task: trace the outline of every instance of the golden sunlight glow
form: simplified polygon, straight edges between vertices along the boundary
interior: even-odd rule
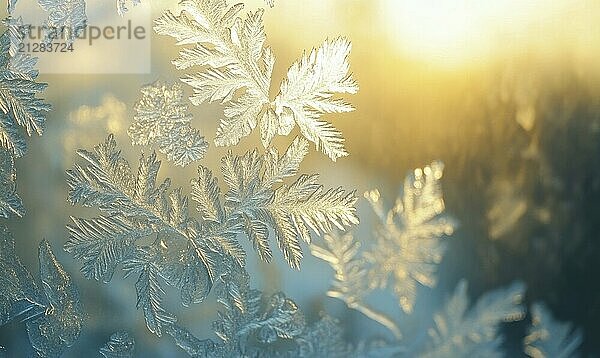
[[[481,60],[492,53],[497,54],[499,50],[538,38],[543,27],[547,33],[560,31],[552,24],[560,14],[573,8],[575,3],[581,5],[580,1],[560,1],[538,0],[529,1],[513,0],[380,0],[380,13],[385,23],[387,35],[393,39],[403,53],[415,58],[450,65],[454,65]]]

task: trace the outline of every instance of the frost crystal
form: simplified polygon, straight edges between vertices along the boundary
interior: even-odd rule
[[[12,237],[5,227],[0,227],[0,268],[4,274],[0,282],[0,325],[17,318],[26,322],[28,335],[32,346],[41,357],[59,357],[65,349],[73,345],[79,336],[82,326],[83,312],[79,298],[79,294],[70,277],[64,270],[54,255],[48,242],[44,240],[40,243],[39,252],[40,277],[41,287],[37,287],[34,280],[15,254],[14,241]]]
[[[128,0],[116,0],[117,11],[120,16],[124,16],[124,15],[129,9],[127,5]],[[131,4],[134,6],[138,5],[141,1],[139,0],[130,0]]]
[[[135,341],[128,333],[123,331],[119,331],[111,335],[109,340],[99,351],[103,357],[108,358],[132,358],[135,346]]]
[[[325,190],[317,181],[318,175],[302,175],[291,184],[274,185],[297,173],[300,163],[307,152],[308,143],[304,139],[296,138],[281,157],[274,148],[269,148],[263,157],[258,155],[257,151],[249,152],[242,156],[226,155],[221,162],[221,170],[229,190],[225,195],[225,202],[221,204],[218,189],[210,171],[205,168],[199,168],[199,178],[193,182],[192,199],[198,203],[198,209],[208,224],[207,228],[211,231],[211,225],[230,222],[228,226],[241,226],[238,230],[246,234],[261,258],[266,261],[270,261],[272,253],[267,240],[270,227],[273,231],[277,244],[291,267],[298,268],[303,254],[300,245],[300,239],[310,244],[311,238],[309,228],[316,233],[325,233],[336,227],[342,229],[358,222],[354,207],[356,200],[354,193],[348,193],[340,188]]]
[[[65,249],[83,262],[82,271],[87,278],[92,278],[106,282],[110,281],[116,266],[122,263],[127,275],[137,275],[138,308],[143,310],[149,331],[161,335],[163,323],[174,323],[174,317],[164,311],[161,305],[161,297],[164,293],[159,280],[164,280],[181,289],[182,296],[194,301],[201,301],[209,291],[214,275],[214,267],[208,255],[211,251],[206,241],[197,235],[196,223],[190,220],[187,209],[187,200],[178,189],[167,194],[170,183],[169,179],[157,186],[156,179],[160,165],[154,153],[147,157],[141,156],[137,174],[133,173],[127,161],[121,157],[112,135],[92,152],[80,150],[78,154],[88,162],[84,168],[78,165],[67,172],[70,189],[69,199],[72,204],[80,204],[87,207],[98,207],[104,215],[91,219],[73,218],[73,224],[68,227],[70,234]],[[150,236],[154,238],[152,243],[136,245],[139,240]]]
[[[399,299],[400,305],[405,312],[411,312],[414,304],[418,284],[433,287],[436,281],[435,272],[445,250],[445,246],[442,240],[444,236],[452,234],[455,224],[452,220],[442,215],[444,207],[440,181],[444,165],[440,162],[434,162],[422,169],[417,169],[405,179],[402,197],[389,212],[385,213],[380,200],[379,192],[375,190],[365,194],[382,223],[377,235],[377,243],[365,253],[365,258],[372,264],[368,279],[373,287],[386,288],[391,275],[394,292]]]
[[[367,279],[367,271],[364,259],[357,257],[360,249],[360,243],[355,241],[351,234],[346,234],[340,237],[336,235],[325,235],[324,239],[326,246],[322,247],[315,244],[311,244],[311,251],[313,255],[329,263],[335,272],[332,288],[326,293],[331,297],[339,298],[345,302],[349,307],[354,308],[359,305],[369,290]]]
[[[340,132],[329,123],[321,120],[321,115],[327,113],[340,113],[354,111],[353,107],[342,100],[332,98],[334,93],[348,93],[355,94],[358,90],[358,86],[349,73],[348,57],[351,47],[350,42],[343,38],[338,38],[331,41],[325,41],[321,47],[312,50],[308,55],[304,55],[300,60],[292,65],[288,71],[287,78],[281,85],[280,93],[275,100],[275,112],[282,122],[288,122],[292,118],[296,121],[302,134],[332,159],[348,155],[343,144],[344,140]]]
[[[453,295],[448,301],[444,310],[434,316],[435,327],[430,330],[431,341],[422,357],[501,357],[500,348],[503,338],[499,333],[500,323],[521,320],[524,315],[524,309],[521,304],[524,293],[524,286],[520,283],[514,283],[506,288],[497,290],[484,294],[476,303],[474,307],[467,311],[469,304],[466,281],[462,280],[458,285]]]
[[[15,216],[21,217],[26,213],[21,199],[16,192],[16,173],[14,165],[13,156],[6,148],[0,147],[0,217],[5,218],[9,218]]]
[[[180,3],[182,10],[178,16],[168,11],[156,21],[154,28],[157,33],[174,37],[180,46],[194,44],[195,48],[184,48],[172,63],[179,69],[189,69],[196,66],[207,68],[200,72],[187,75],[181,80],[194,88],[192,103],[198,105],[206,101],[219,101],[225,104],[224,114],[214,142],[219,146],[235,145],[259,125],[263,144],[267,148],[275,135],[288,135],[297,123],[302,134],[332,159],[347,155],[341,134],[330,123],[320,120],[321,114],[352,111],[352,107],[341,100],[333,98],[334,93],[354,93],[359,89],[349,72],[347,57],[350,50],[350,43],[343,38],[327,41],[319,48],[304,56],[289,69],[287,79],[283,81],[279,95],[272,101],[269,96],[272,72],[275,59],[270,48],[265,46],[266,37],[262,21],[263,11],[250,12],[244,20],[237,16],[244,4],[239,4],[229,7],[224,0],[205,0],[193,1],[185,0]]]
[[[134,118],[134,122],[127,131],[134,145],[142,145],[157,144],[160,152],[166,155],[168,160],[179,166],[185,166],[204,157],[208,144],[198,130],[191,126],[192,115],[188,111],[187,105],[182,102],[183,92],[179,85],[168,86],[159,82],[141,88],[142,97],[135,107],[136,114]]]
[[[17,1],[18,0],[8,0],[7,9],[8,13],[11,14],[12,14],[16,5]]]
[[[49,111],[52,107],[36,96],[46,88],[46,84],[34,82],[39,74],[34,68],[36,59],[26,54],[18,53],[11,55],[11,36],[7,30],[0,38],[0,145],[14,153],[15,157],[20,157],[26,152],[26,144],[23,136],[17,126],[22,126],[29,136],[36,132],[40,136],[44,130],[46,117],[45,112]]]
[[[45,24],[47,31],[46,35],[48,40],[59,39],[65,39],[72,43],[80,33],[84,30],[87,25],[86,6],[85,0],[38,0],[40,7],[44,10],[48,12],[48,17]]]
[[[393,209],[385,214],[381,202],[379,192],[375,190],[365,194],[379,218],[382,224],[376,234],[377,241],[361,253],[359,244],[350,233],[340,237],[336,235],[325,236],[325,245],[312,244],[311,249],[313,255],[327,262],[335,270],[335,279],[327,295],[343,300],[350,308],[355,309],[388,328],[397,338],[401,337],[400,329],[392,320],[367,305],[364,300],[371,291],[377,288],[386,288],[392,278],[394,292],[402,309],[409,314],[412,310],[416,296],[417,283],[431,287],[435,285],[435,272],[444,252],[442,237],[451,234],[455,225],[452,220],[442,215],[444,208],[440,180],[442,175],[443,165],[439,162],[435,162],[423,169],[417,169],[405,179],[403,198],[399,199]]]
[[[571,324],[557,322],[547,308],[542,304],[537,303],[532,306],[532,323],[525,338],[525,353],[533,358],[547,358],[545,357],[559,358],[578,357],[579,355],[577,351],[583,340],[583,336],[581,330],[573,330]]]
[[[330,317],[325,315],[318,321],[311,326],[307,327],[306,331],[297,339],[298,345],[297,356],[302,357],[347,357],[351,356],[351,351],[352,347],[343,340],[343,331],[340,326],[338,321]]]
[[[198,167],[198,178],[193,180],[191,197],[196,203],[201,220],[189,216],[187,199],[178,189],[168,193],[170,180],[158,185],[156,180],[160,164],[155,155],[141,157],[137,175],[133,173],[127,161],[121,156],[112,135],[92,152],[80,150],[79,155],[88,163],[84,166],[75,165],[68,173],[69,199],[72,204],[98,208],[103,215],[90,219],[72,218],[73,224],[68,227],[70,235],[64,248],[83,263],[82,271],[86,277],[109,282],[117,265],[122,264],[127,276],[137,275],[138,308],[143,310],[149,330],[159,336],[177,320],[163,308],[162,299],[164,295],[163,282],[179,288],[183,305],[202,302],[217,279],[233,268],[229,265],[223,266],[219,263],[225,258],[232,258],[238,267],[245,265],[245,253],[237,240],[238,234],[246,234],[263,260],[270,261],[271,253],[268,243],[269,227],[274,232],[277,243],[291,266],[298,268],[302,257],[299,239],[310,241],[309,228],[318,233],[326,232],[334,226],[341,228],[358,222],[353,205],[356,200],[354,193],[346,193],[340,188],[326,190],[316,182],[317,175],[303,175],[290,185],[281,184],[273,189],[274,184],[282,182],[284,178],[295,175],[309,145],[304,139],[296,139],[281,157],[273,148],[262,158],[255,150],[239,157],[230,153],[222,159],[221,169],[229,190],[222,199],[216,179],[206,167]]]
[[[218,319],[212,324],[218,338],[216,342],[210,339],[198,339],[185,329],[174,324],[168,333],[174,338],[177,345],[192,357],[256,357],[260,356],[279,357],[345,357],[349,347],[343,341],[341,331],[336,321],[326,316],[312,326],[306,325],[304,316],[293,301],[282,293],[277,293],[266,297],[262,292],[250,288],[248,282],[249,278],[246,271],[239,268],[231,271],[217,283],[217,299],[223,308],[218,314]]]
[[[0,279],[0,326],[20,316],[30,317],[34,317],[43,312],[45,306],[40,293],[31,275],[23,265],[15,252],[14,239],[6,227],[2,225],[0,228],[0,267],[3,273],[2,279]]]
[[[305,322],[303,316],[294,302],[281,293],[277,293],[265,299],[260,291],[250,289],[246,272],[239,274],[241,278],[226,277],[224,283],[218,287],[217,299],[226,310],[219,312],[219,319],[212,324],[215,332],[222,342],[217,347],[220,353],[216,356],[232,356],[239,353],[240,347],[245,347],[246,354],[251,353],[249,342],[252,338],[262,344],[272,344],[281,339],[296,339],[303,331]]]

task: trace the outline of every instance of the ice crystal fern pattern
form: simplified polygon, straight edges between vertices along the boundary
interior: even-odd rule
[[[335,275],[328,296],[343,300],[349,308],[360,311],[369,318],[387,327],[397,340],[372,344],[359,344],[340,356],[386,356],[451,357],[503,357],[501,345],[504,339],[500,331],[500,324],[520,320],[525,316],[525,309],[522,303],[525,288],[522,283],[516,282],[506,288],[484,293],[471,308],[467,292],[467,284],[464,280],[459,283],[454,293],[439,312],[433,315],[431,328],[424,334],[417,334],[416,337],[428,336],[425,340],[421,338],[405,340],[397,323],[384,313],[377,311],[368,305],[368,295],[374,288],[391,288],[402,310],[410,314],[416,299],[416,288],[418,284],[433,287],[436,281],[435,273],[445,249],[442,237],[452,234],[456,223],[444,213],[444,206],[440,180],[442,176],[443,165],[439,162],[434,162],[422,169],[417,169],[407,176],[401,196],[390,211],[384,210],[379,192],[375,190],[366,193],[365,197],[371,204],[381,224],[375,233],[376,239],[374,245],[366,248],[349,233],[341,235],[331,234],[326,235],[322,244],[312,243],[311,248],[313,255],[324,260],[334,269]],[[533,310],[533,322],[525,342],[525,352],[535,357],[572,356],[582,340],[578,332],[570,334],[570,326],[555,323],[547,312],[534,305]]]
[[[452,297],[448,300],[443,310],[434,316],[435,326],[429,330],[430,340],[421,356],[425,358],[444,357],[503,357],[500,347],[504,338],[500,333],[500,324],[520,320],[524,317],[525,313],[522,303],[525,288],[523,284],[516,282],[506,288],[500,289],[487,293],[480,297],[474,306],[470,310],[466,281],[462,280],[458,285]]]
[[[128,0],[116,0],[117,13],[121,16],[122,16],[128,11],[129,11],[130,6],[128,6]],[[141,1],[139,0],[130,0],[131,5],[135,6],[141,3]]]
[[[9,28],[0,38],[0,145],[10,151],[16,157],[20,157],[25,153],[27,148],[24,136],[19,128],[21,126],[28,135],[36,134],[41,135],[45,127],[46,113],[52,108],[37,96],[46,89],[47,84],[35,82],[39,72],[34,68],[37,59],[27,54],[17,52],[11,46],[11,27],[14,31],[9,22]]]
[[[558,358],[579,357],[578,349],[582,342],[583,338],[582,332],[573,328],[571,324],[556,321],[546,306],[540,303],[535,303],[531,309],[532,323],[528,330],[528,334],[525,338],[524,342],[526,354],[533,358],[539,358],[554,357]]]
[[[268,147],[275,135],[288,135],[297,124],[304,137],[312,142],[333,160],[348,154],[343,144],[344,139],[339,131],[321,118],[324,114],[348,112],[353,110],[352,106],[341,99],[333,97],[337,93],[356,93],[359,87],[349,72],[348,56],[351,48],[350,42],[343,38],[327,40],[318,48],[306,53],[290,67],[277,95],[273,101],[269,96],[275,58],[270,48],[265,46],[266,36],[263,25],[263,11],[250,12],[243,21],[238,15],[244,5],[239,3],[230,7],[224,0],[185,0],[180,3],[181,13],[177,15],[169,11],[155,21],[154,29],[159,34],[173,36],[179,45],[195,45],[183,49],[173,63],[179,69],[199,68],[199,72],[186,75],[181,79],[195,90],[191,100],[196,106],[207,101],[219,101],[225,104],[224,117],[221,121],[215,140],[217,146],[228,146],[236,144],[258,126],[264,147]]]
[[[201,302],[207,295],[217,278],[225,274],[231,267],[220,264],[224,257],[231,257],[241,268],[245,263],[245,253],[237,239],[238,233],[247,236],[262,259],[268,262],[273,255],[268,242],[270,230],[289,265],[299,269],[302,254],[300,240],[310,242],[309,228],[319,233],[330,230],[334,226],[341,228],[358,222],[353,205],[356,200],[354,193],[348,193],[339,188],[326,190],[318,184],[316,175],[303,175],[290,184],[281,184],[284,178],[294,176],[307,150],[308,144],[304,139],[297,138],[282,156],[272,149],[261,157],[255,150],[238,157],[230,153],[222,159],[221,169],[229,190],[222,196],[216,180],[207,168],[199,166],[197,178],[193,180],[191,198],[196,203],[200,218],[189,216],[188,201],[179,188],[169,192],[170,180],[157,185],[157,176],[160,164],[155,155],[142,156],[136,173],[132,172],[128,162],[121,156],[113,137],[109,136],[106,141],[97,146],[93,152],[81,150],[77,153],[87,162],[84,166],[77,165],[67,172],[70,202],[87,207],[97,207],[103,215],[93,218],[72,218],[73,224],[68,227],[70,235],[64,248],[83,263],[82,271],[86,277],[106,282],[110,281],[117,265],[122,264],[127,276],[137,275],[138,308],[143,310],[149,330],[160,336],[164,327],[168,327],[177,320],[162,307],[163,282],[180,289],[183,306]]]
[[[21,218],[25,212],[22,201],[16,191],[16,172],[12,153],[5,148],[0,147],[0,217],[5,219],[16,216]]]
[[[156,144],[160,152],[166,155],[168,160],[179,166],[185,166],[204,157],[207,150],[208,144],[198,130],[191,126],[192,115],[188,111],[187,105],[182,102],[183,92],[179,85],[168,86],[160,81],[142,88],[142,97],[135,106],[135,113],[134,122],[127,131],[133,144],[140,145]]]
[[[0,226],[0,265],[3,275],[0,279],[0,326],[12,321],[25,321],[29,340],[32,346],[40,357],[56,357],[61,355],[65,349],[74,344],[80,333],[83,320],[83,311],[79,298],[79,294],[70,276],[63,268],[54,255],[48,241],[44,240],[39,244],[39,285],[21,262],[15,252],[14,241],[12,236],[4,226]]]
[[[400,306],[405,312],[410,313],[414,305],[418,284],[430,287],[435,286],[437,265],[441,260],[445,249],[444,236],[452,234],[455,224],[453,220],[444,214],[444,204],[440,181],[444,165],[440,162],[434,162],[424,168],[415,170],[406,178],[401,196],[391,210],[387,211],[383,208],[379,192],[375,190],[364,193],[381,223],[376,230],[374,244],[361,251],[361,243],[355,241],[350,233],[340,237],[326,235],[324,245],[314,243],[311,248],[313,254],[329,263],[335,271],[335,279],[328,295],[342,300],[350,307],[358,310],[388,327],[399,337],[399,330],[394,324],[363,304],[364,299],[371,290],[391,286]]]
[[[169,333],[180,348],[193,357],[346,357],[351,356],[354,352],[351,346],[343,340],[341,328],[336,320],[327,315],[323,314],[319,320],[312,324],[307,323],[304,315],[294,301],[281,292],[268,295],[249,287],[249,274],[243,268],[233,264],[233,269],[221,278],[216,290],[217,300],[221,306],[217,320],[213,322],[213,329],[219,340],[197,338],[187,330],[177,325],[171,326]]]
[[[418,284],[430,287],[435,286],[437,265],[441,261],[445,248],[444,237],[453,233],[455,225],[452,219],[443,215],[444,205],[440,181],[443,171],[443,163],[434,162],[422,169],[416,169],[405,179],[402,198],[397,200],[393,208],[385,214],[378,191],[371,191],[365,195],[382,223],[376,234],[376,245],[366,251],[365,257],[371,265],[368,276],[372,288],[386,288],[391,279],[393,291],[399,299],[400,305],[405,312],[411,312],[414,304]]]
[[[335,95],[356,93],[359,88],[349,72],[350,43],[344,38],[329,39],[291,65],[274,99],[270,97],[274,56],[266,42],[261,10],[240,18],[241,3],[230,7],[224,0],[183,0],[179,16],[168,12],[154,23],[157,32],[175,37],[180,45],[196,45],[182,50],[174,64],[181,69],[199,68],[198,72],[184,76],[183,81],[194,88],[193,105],[219,100],[226,106],[215,141],[218,146],[233,146],[259,126],[264,155],[255,150],[238,156],[230,152],[222,158],[220,171],[228,190],[223,192],[211,170],[199,165],[197,177],[191,181],[191,196],[197,215],[190,215],[188,199],[181,189],[171,189],[170,180],[157,181],[160,164],[155,154],[142,155],[135,171],[121,154],[112,135],[91,151],[79,150],[83,162],[67,172],[70,203],[99,209],[99,217],[72,219],[65,249],[82,262],[82,273],[88,278],[108,283],[120,265],[127,276],[136,276],[137,307],[142,310],[148,329],[157,335],[168,334],[183,351],[194,357],[269,356],[284,357],[501,356],[502,335],[499,324],[522,319],[524,286],[519,283],[483,295],[470,308],[466,282],[461,281],[452,297],[431,321],[431,328],[412,342],[403,341],[396,322],[368,306],[365,299],[372,290],[390,288],[405,313],[412,313],[418,285],[434,287],[437,268],[445,249],[443,237],[452,233],[456,224],[445,215],[440,183],[443,167],[438,161],[407,176],[401,197],[390,211],[384,211],[378,190],[365,194],[381,222],[374,243],[363,249],[351,234],[329,234],[334,228],[344,230],[358,222],[354,208],[356,196],[339,188],[323,189],[316,175],[296,175],[311,142],[333,160],[346,155],[343,135],[321,117],[326,114],[353,111],[352,106]],[[13,321],[24,321],[31,346],[42,357],[60,356],[79,336],[84,317],[78,291],[44,239],[39,246],[39,279],[34,280],[15,253],[14,241],[4,225],[0,230],[0,326]],[[329,294],[390,329],[396,340],[347,344],[337,321],[325,315],[311,326],[293,300],[282,293],[267,295],[250,287],[245,252],[238,240],[246,236],[261,260],[272,261],[274,243],[290,266],[299,269],[303,255],[302,242],[311,244],[313,234],[324,235],[324,244],[312,245],[313,254],[328,262],[336,272]],[[2,52],[0,60],[0,217],[23,216],[23,207],[15,189],[14,157],[22,156],[26,148],[18,126],[22,126],[29,135],[42,132],[49,105],[37,97],[46,85],[36,82],[35,59],[16,52],[8,32],[0,37]],[[154,146],[176,165],[185,166],[204,157],[208,144],[194,127],[180,87],[157,83],[144,87],[129,134],[133,144]],[[533,322],[524,343],[526,353],[533,357],[564,357],[576,355],[582,334],[555,321],[542,305],[533,305]],[[202,302],[212,289],[221,307],[213,326],[217,338],[200,339],[178,324],[176,317],[162,306],[167,284],[178,289],[183,306]],[[86,25],[84,0],[39,0],[41,7],[50,13],[46,26],[66,29],[70,41]],[[98,352],[105,357],[132,357],[135,343],[126,332],[116,332]],[[289,135],[297,124],[300,134],[282,155],[270,144],[276,135]],[[128,0],[116,0],[118,14],[126,12]],[[17,0],[8,0],[9,12],[13,11]]]

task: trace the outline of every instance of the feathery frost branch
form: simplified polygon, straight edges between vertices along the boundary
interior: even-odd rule
[[[359,311],[371,319],[381,324],[390,330],[394,335],[398,339],[402,337],[399,327],[389,318],[383,314],[376,311],[365,303],[364,298],[371,291],[367,281],[368,275],[368,268],[364,259],[357,257],[360,249],[360,243],[355,241],[351,234],[346,234],[340,237],[333,234],[323,236],[326,245],[322,247],[316,244],[311,244],[311,252],[314,256],[327,262],[335,270],[334,280],[331,287],[327,293],[328,296],[339,299],[345,302],[349,308]]]
[[[41,135],[45,127],[46,113],[52,108],[36,95],[44,91],[47,84],[35,82],[39,72],[34,69],[37,59],[25,53],[12,53],[11,48],[11,26],[16,25],[9,23],[9,28],[0,38],[0,145],[13,153],[15,157],[20,157],[25,154],[27,148],[24,137],[18,127],[23,127],[27,135],[37,134]]]
[[[583,336],[581,331],[573,328],[571,324],[556,321],[548,309],[544,304],[536,303],[531,308],[532,323],[528,330],[527,335],[524,340],[524,350],[527,355],[533,358],[562,358],[579,357],[578,349],[582,342]]]
[[[219,101],[225,105],[224,113],[214,143],[219,146],[235,145],[259,125],[263,145],[267,148],[275,135],[288,135],[297,123],[302,135],[333,160],[346,155],[342,134],[329,123],[321,119],[322,114],[348,112],[353,110],[352,106],[340,99],[334,98],[335,93],[357,93],[358,87],[349,72],[348,56],[352,45],[344,38],[325,41],[318,49],[314,49],[291,66],[278,94],[274,100],[269,97],[275,58],[270,48],[265,46],[266,36],[263,23],[263,10],[248,13],[243,21],[239,14],[244,5],[239,3],[230,7],[224,0],[183,0],[180,4],[181,12],[177,15],[169,11],[155,21],[154,29],[157,33],[175,38],[178,45],[195,45],[183,49],[173,63],[178,69],[185,70],[200,67],[200,72],[185,75],[181,80],[194,88],[194,94],[191,98],[192,103],[199,105],[207,101]]]
[[[198,167],[198,177],[192,181],[191,199],[195,202],[200,218],[190,217],[187,199],[179,189],[169,192],[170,179],[158,185],[157,177],[160,166],[155,154],[141,157],[137,172],[133,171],[118,149],[112,134],[91,152],[83,149],[78,152],[86,164],[82,166],[77,164],[67,172],[69,188],[69,201],[73,204],[98,208],[102,214],[93,218],[72,218],[73,223],[68,226],[70,236],[64,248],[82,262],[82,272],[88,278],[109,282],[117,266],[121,263],[127,275],[137,275],[138,308],[144,312],[148,329],[159,336],[176,322],[175,316],[167,312],[162,304],[165,284],[179,288],[183,306],[202,302],[218,278],[226,274],[233,267],[221,265],[224,258],[231,258],[238,267],[244,267],[246,254],[237,240],[239,234],[247,235],[261,259],[269,261],[273,255],[268,242],[270,231],[290,266],[299,268],[302,255],[300,240],[310,242],[311,236],[309,228],[319,235],[335,227],[342,228],[358,223],[353,205],[356,201],[355,193],[347,193],[340,188],[326,190],[316,181],[317,175],[303,175],[291,184],[281,183],[286,178],[295,176],[307,151],[308,142],[298,137],[281,156],[273,147],[263,156],[259,156],[257,150],[238,156],[229,153],[222,159],[221,170],[229,190],[223,195],[210,170],[202,166]]]
[[[126,15],[124,14],[129,11],[129,8],[127,4],[128,0],[116,0],[117,13],[121,16],[122,16]],[[141,0],[129,0],[133,6],[135,6],[141,3]]]
[[[48,17],[45,23],[46,38],[50,41],[54,39],[64,39],[70,43],[74,42],[77,36],[84,30],[87,25],[86,4],[85,0],[38,0],[38,3],[42,9],[48,13]]]
[[[391,210],[385,212],[381,203],[379,192],[376,190],[368,192],[365,196],[382,223],[376,233],[376,244],[368,249],[363,256],[371,263],[368,278],[373,288],[386,288],[390,283],[390,276],[393,290],[399,301],[401,308],[407,313],[411,312],[415,301],[418,283],[432,288],[436,282],[436,271],[445,251],[444,236],[452,234],[456,225],[453,220],[444,215],[444,204],[440,181],[443,171],[443,163],[434,162],[422,169],[416,169],[406,177],[402,195]]]
[[[397,296],[401,308],[407,313],[411,313],[416,297],[417,284],[431,287],[435,286],[435,272],[445,250],[442,238],[453,233],[455,222],[443,215],[444,207],[440,181],[444,165],[439,162],[434,162],[425,168],[414,170],[405,180],[402,197],[390,211],[385,212],[381,203],[379,191],[374,190],[364,194],[381,222],[376,234],[376,243],[361,252],[359,242],[355,241],[351,234],[347,234],[342,237],[326,236],[324,246],[312,244],[311,248],[313,255],[327,262],[335,270],[335,278],[328,295],[342,300],[351,308],[359,311],[388,328],[398,339],[401,335],[399,329],[391,319],[369,307],[363,299],[375,288],[386,288],[392,280],[394,294]]]
[[[463,280],[458,285],[453,295],[447,302],[444,310],[434,316],[435,327],[429,330],[431,339],[426,350],[421,356],[429,358],[438,357],[501,357],[500,348],[503,338],[499,331],[501,323],[521,320],[525,314],[522,304],[525,289],[523,284],[517,282],[505,288],[496,290],[486,293],[478,299],[474,307],[468,310],[469,302],[467,294],[467,283]]]
[[[217,285],[217,299],[223,309],[218,312],[218,317],[212,326],[219,340],[199,339],[187,330],[177,325],[171,326],[169,333],[179,347],[192,357],[221,357],[254,356],[285,357],[347,357],[350,352],[350,346],[343,341],[341,331],[337,322],[326,315],[313,325],[306,324],[304,316],[295,303],[281,292],[268,296],[259,291],[250,288],[248,273],[243,269],[237,269],[229,272]]]
[[[26,213],[21,199],[16,191],[16,171],[14,165],[13,155],[6,148],[0,147],[0,218],[9,218],[14,216],[21,217]]]

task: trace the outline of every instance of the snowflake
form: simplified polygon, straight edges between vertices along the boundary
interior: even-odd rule
[[[174,37],[180,46],[194,44],[196,47],[183,49],[173,63],[178,69],[186,70],[196,66],[206,67],[200,72],[187,75],[181,79],[195,89],[191,100],[196,106],[207,101],[219,101],[225,104],[224,115],[219,127],[215,141],[218,146],[235,145],[259,125],[263,144],[267,148],[276,134],[288,135],[297,124],[303,136],[312,142],[333,160],[346,155],[342,134],[329,123],[321,119],[323,114],[353,111],[352,106],[342,100],[333,97],[335,93],[357,93],[358,87],[349,72],[348,55],[352,45],[344,38],[325,41],[318,49],[314,49],[291,66],[275,100],[270,100],[271,77],[275,59],[271,49],[265,46],[266,36],[264,30],[261,10],[248,14],[245,20],[237,16],[244,4],[239,4],[229,7],[224,0],[209,0],[191,1],[185,0],[180,3],[182,10],[178,16],[169,11],[156,21],[154,28],[157,33]]]
[[[182,103],[183,92],[179,85],[167,86],[159,82],[141,88],[142,97],[135,107],[136,114],[134,118],[134,122],[129,128],[128,133],[133,143],[137,145],[157,144],[160,152],[166,155],[168,160],[179,166],[185,166],[204,157],[207,150],[208,144],[198,130],[191,126],[192,115],[188,112],[187,105]]]

